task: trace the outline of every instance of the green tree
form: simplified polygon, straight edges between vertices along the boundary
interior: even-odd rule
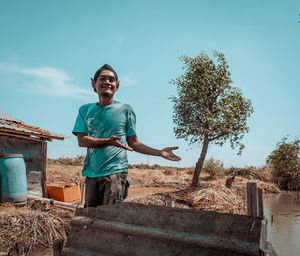
[[[281,189],[298,189],[300,182],[300,160],[299,155],[300,145],[300,141],[296,140],[291,142],[287,142],[287,138],[283,138],[277,145],[277,148],[271,152],[267,159],[267,163],[271,165],[271,170],[274,182],[276,182]]]
[[[192,186],[198,186],[198,181],[207,152],[208,146],[211,142],[221,146],[229,140],[233,149],[239,146],[239,155],[244,147],[241,141],[245,133],[248,132],[247,119],[253,111],[251,101],[243,97],[240,89],[232,86],[231,73],[228,71],[229,67],[222,53],[215,51],[213,56],[217,59],[216,63],[203,52],[193,58],[186,56],[180,57],[184,63],[183,70],[185,71],[183,75],[170,82],[172,84],[177,86],[178,97],[172,96],[171,99],[173,103],[173,121],[176,125],[174,131],[177,138],[182,138],[186,140],[191,144],[202,143],[202,150],[194,171]]]

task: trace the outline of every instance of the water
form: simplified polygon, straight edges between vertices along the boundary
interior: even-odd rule
[[[140,187],[138,188],[129,188],[128,194],[128,198],[137,197],[145,197],[145,196],[157,193],[168,192],[172,192],[176,190],[178,190],[173,188],[155,187]]]
[[[296,199],[296,192],[283,192],[278,195],[268,195],[264,197],[265,216],[268,220],[268,239],[272,244],[279,256],[300,256],[300,198]],[[273,222],[271,219],[271,215],[273,215]]]

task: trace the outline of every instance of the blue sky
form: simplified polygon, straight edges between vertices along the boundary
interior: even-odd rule
[[[76,138],[71,133],[79,107],[83,104],[97,101],[97,97],[90,85],[90,79],[98,68],[105,63],[112,65],[118,73],[121,83],[115,99],[133,105],[137,116],[137,131],[139,140],[148,145],[157,148],[176,145],[181,148],[176,153],[182,157],[181,163],[173,163],[159,158],[132,153],[128,154],[130,163],[144,163],[181,166],[193,166],[199,157],[201,148],[189,145],[185,141],[176,139],[173,132],[171,95],[176,95],[176,88],[168,82],[181,75],[183,63],[178,58],[185,54],[192,57],[203,51],[211,55],[215,49],[224,53],[229,65],[234,85],[241,88],[245,97],[251,99],[255,111],[248,122],[250,129],[243,142],[246,146],[241,156],[236,156],[237,150],[231,150],[229,145],[219,147],[210,144],[207,157],[213,157],[223,161],[225,166],[263,165],[267,157],[283,136],[290,135],[291,140],[300,137],[300,120],[299,116],[300,104],[300,22],[300,6],[299,1],[258,0],[252,1],[229,0],[225,1],[129,1],[78,1],[74,0],[54,1],[32,1],[0,0],[0,109],[26,123],[68,136],[66,141],[55,141],[48,143],[48,156],[54,158],[62,156],[70,157],[86,153],[84,148],[78,148]]]

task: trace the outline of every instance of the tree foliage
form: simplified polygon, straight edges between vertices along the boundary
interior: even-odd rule
[[[231,74],[228,69],[230,69],[222,53],[215,51],[213,56],[217,59],[215,64],[204,51],[194,58],[186,56],[180,57],[184,63],[183,70],[185,71],[183,75],[170,82],[177,87],[178,97],[172,96],[173,108],[174,109],[173,118],[175,125],[174,131],[177,138],[182,138],[186,140],[191,144],[203,143],[201,155],[196,166],[192,185],[198,185],[198,180],[207,151],[208,144],[212,142],[221,146],[229,140],[233,149],[238,146],[240,155],[244,146],[241,141],[245,133],[248,132],[247,119],[253,111],[252,105],[250,100],[244,98],[240,89],[232,86]]]
[[[272,175],[274,180],[280,188],[285,189],[296,189],[300,184],[300,160],[299,156],[300,148],[300,140],[295,140],[291,142],[287,142],[287,138],[283,138],[277,145],[277,148],[271,152],[267,159],[267,163],[271,165]]]

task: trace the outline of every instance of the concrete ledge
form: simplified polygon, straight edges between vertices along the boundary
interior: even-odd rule
[[[170,207],[147,205],[132,203],[123,203],[112,205],[102,206],[95,208],[81,209],[77,209],[76,215],[71,222],[71,232],[66,245],[61,255],[105,255],[160,256],[185,255],[189,256],[202,255],[226,256],[253,255],[260,255],[259,248],[262,229],[261,218],[247,216],[195,210],[174,208]]]
[[[91,218],[78,216],[73,218],[73,224],[72,226],[75,230],[75,226],[79,230],[85,230],[84,232],[86,236],[91,236],[87,233],[94,233],[94,231],[101,230],[101,232],[116,233],[134,237],[138,240],[138,237],[146,237],[152,240],[158,240],[161,242],[169,243],[171,241],[179,246],[185,246],[207,248],[213,248],[216,250],[234,252],[244,255],[257,255],[258,248],[258,244],[243,242],[238,240],[224,239],[207,235],[202,235],[176,231],[168,229],[148,227],[135,225],[112,221],[107,221],[99,219],[92,220]]]

